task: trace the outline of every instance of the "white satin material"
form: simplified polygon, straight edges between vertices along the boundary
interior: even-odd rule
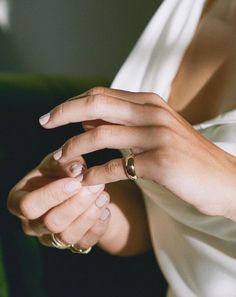
[[[195,209],[165,189],[152,182],[139,179],[138,183],[144,195],[150,226],[154,249],[160,266],[169,284],[168,297],[236,297],[236,223],[220,217],[211,217],[201,214]],[[177,72],[185,52],[194,34],[205,3],[205,0],[165,0],[151,20],[113,82],[112,87],[132,91],[145,91],[159,93],[166,101],[169,95],[171,84]],[[236,109],[193,127],[224,150],[236,156]]]

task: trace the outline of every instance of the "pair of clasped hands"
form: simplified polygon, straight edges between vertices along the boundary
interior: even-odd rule
[[[50,234],[57,234],[58,238],[63,242],[76,245],[81,248],[86,249],[98,243],[107,230],[112,214],[109,209],[110,197],[104,185],[127,179],[122,159],[114,159],[103,165],[87,168],[81,155],[105,148],[122,149],[129,148],[135,156],[135,170],[138,177],[151,180],[164,187],[186,202],[191,204],[204,214],[211,215],[221,215],[236,221],[236,173],[236,164],[235,157],[223,151],[199,134],[195,129],[156,94],[152,93],[136,93],[101,87],[96,87],[57,106],[48,113],[40,118],[40,123],[46,130],[71,123],[83,122],[85,132],[70,139],[57,151],[49,155],[34,169],[21,180],[10,192],[8,202],[9,211],[21,219],[24,232],[29,235],[38,237],[41,243],[47,246],[51,245]]]

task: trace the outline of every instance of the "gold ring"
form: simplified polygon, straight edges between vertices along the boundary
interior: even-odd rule
[[[129,155],[124,158],[124,160],[125,166],[124,166],[127,177],[132,180],[136,180],[138,178],[135,172],[134,161],[134,155],[132,154]]]
[[[70,244],[69,250],[74,253],[84,254],[88,254],[92,249],[92,247],[89,247],[89,248],[85,250],[81,248],[77,247],[73,244],[71,246]]]
[[[70,244],[66,244],[64,243],[56,237],[56,235],[52,233],[50,236],[52,246],[58,249],[63,250],[70,248],[71,246]]]

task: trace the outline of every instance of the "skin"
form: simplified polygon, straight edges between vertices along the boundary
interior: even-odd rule
[[[23,229],[25,233],[31,236],[37,236],[43,245],[50,245],[50,234],[55,233],[63,242],[76,244],[85,249],[97,242],[97,238],[100,238],[104,233],[110,218],[110,212],[107,207],[109,203],[109,194],[104,189],[104,185],[99,185],[99,187],[82,187],[81,182],[81,178],[72,178],[67,176],[58,163],[54,160],[50,154],[33,170],[22,179],[12,190],[9,195],[8,206],[10,211],[21,219]],[[96,204],[97,199],[103,195],[106,199],[104,206]],[[83,159],[79,158],[80,164],[84,163]]]
[[[93,203],[102,191],[97,194],[90,195],[86,192],[86,200],[91,201],[82,210],[80,203],[76,206],[80,209],[79,213],[73,212],[73,220],[70,212],[76,196],[80,200],[82,195],[79,189],[71,195],[65,195],[62,191],[58,193],[59,189],[68,180],[57,172],[64,172],[64,176],[73,176],[72,166],[81,164],[82,160],[80,156],[86,153],[105,148],[113,148],[118,149],[129,148],[135,153],[135,167],[138,177],[151,180],[166,188],[186,202],[191,204],[204,214],[211,215],[221,215],[236,221],[236,210],[234,201],[236,186],[236,158],[220,149],[198,133],[191,125],[168,105],[158,95],[151,93],[135,93],[99,87],[93,89],[78,97],[73,98],[56,107],[46,115],[47,121],[43,126],[50,129],[73,122],[85,122],[85,127],[89,128],[85,132],[70,139],[57,151],[44,160],[40,165],[15,186],[9,196],[8,207],[12,213],[20,217],[25,225],[24,229],[27,234],[38,236],[43,244],[50,245],[49,233],[57,233],[62,241],[68,243],[75,243],[79,246],[85,248],[97,243],[110,253],[124,255],[132,255],[145,251],[150,245],[146,216],[142,200],[136,186],[129,186],[130,181],[123,188],[115,183],[127,180],[122,159],[116,159],[102,165],[89,168],[85,171],[81,189],[87,189],[88,185],[112,184],[107,188],[113,195],[110,208],[113,218],[108,226],[103,221],[103,227],[97,227],[100,213],[98,208],[95,212]],[[68,203],[72,205],[69,209],[65,210]],[[94,228],[101,231],[94,232]],[[63,222],[66,216],[67,221]]]
[[[82,176],[74,173],[72,166],[83,163],[82,154],[109,147],[118,149],[129,148],[135,153],[135,170],[140,178],[149,179],[168,189],[181,199],[190,204],[206,215],[219,215],[236,221],[235,193],[236,187],[236,158],[220,149],[199,134],[189,123],[196,124],[236,107],[235,99],[235,37],[233,28],[235,23],[235,1],[232,1],[232,7],[225,6],[223,1],[208,1],[199,24],[197,31],[185,55],[172,85],[171,93],[167,104],[155,93],[135,93],[98,87],[71,99],[56,107],[46,115],[47,122],[42,123],[45,128],[50,129],[73,122],[82,122],[86,132],[70,139],[54,155],[56,162],[51,155],[14,187],[9,196],[8,205],[10,211],[21,218],[24,230],[29,235],[38,236],[43,244],[51,246],[49,233],[56,233],[58,237],[67,243],[75,242],[79,247],[86,248],[97,243],[108,252],[119,255],[134,255],[149,249],[151,245],[146,214],[141,192],[134,182],[127,181],[122,159],[113,160],[105,164],[84,170]],[[82,180],[81,187],[74,194],[63,194],[64,181],[69,178]],[[112,201],[101,209],[93,206],[101,193],[106,193]],[[88,185],[106,184],[106,188],[95,194],[87,192],[83,197],[83,192]],[[98,217],[105,209],[109,209],[111,214],[102,224]],[[59,186],[52,182],[60,182],[62,191],[58,193]],[[92,208],[89,216],[83,215]],[[38,195],[41,188],[43,195]],[[86,226],[81,233],[81,226]],[[88,199],[92,203],[86,205]],[[45,202],[54,201],[50,205]],[[90,224],[86,225],[88,219]]]
[[[89,130],[68,140],[61,148],[61,157],[57,161],[63,166],[83,154],[105,148],[112,148],[116,149],[129,148],[135,153],[135,167],[137,175],[142,178],[151,180],[165,187],[186,202],[191,204],[204,213],[210,215],[223,215],[229,218],[236,219],[231,207],[233,203],[236,183],[235,174],[236,161],[234,157],[219,148],[202,136],[183,118],[161,99],[158,95],[151,93],[137,93],[101,88],[96,88],[89,91],[77,99],[68,101],[58,106],[51,111],[49,120],[43,127],[50,129],[73,122],[102,120],[105,122],[95,123],[95,128]],[[86,172],[84,184],[92,184],[109,183],[127,179],[124,168],[122,159],[116,159],[102,165],[90,168]],[[222,182],[226,186],[222,188]]]
[[[141,193],[139,189],[132,183],[128,181],[123,181],[119,183],[107,185],[104,191],[104,183],[94,187],[90,187],[82,184],[83,172],[85,171],[86,165],[82,157],[76,157],[76,164],[83,164],[81,173],[76,172],[76,177],[73,177],[75,172],[68,174],[65,167],[55,160],[50,153],[36,168],[29,173],[13,188],[9,194],[8,203],[8,208],[12,214],[20,218],[23,230],[28,236],[36,236],[43,245],[52,247],[50,235],[52,233],[56,234],[56,237],[66,244],[75,244],[76,247],[86,249],[98,243],[101,247],[114,254],[122,256],[128,256],[138,254],[150,249],[151,244],[148,229],[148,225]],[[103,195],[108,199],[103,206],[97,204],[97,200]],[[68,183],[72,182],[78,186],[68,193]],[[66,163],[69,168],[73,166],[75,162]],[[132,196],[134,200],[126,199]],[[110,195],[112,195],[112,200],[110,203]],[[122,235],[119,230],[123,230]],[[135,208],[132,206],[135,202]]]

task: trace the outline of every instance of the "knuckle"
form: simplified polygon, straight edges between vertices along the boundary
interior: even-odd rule
[[[149,100],[149,104],[150,103],[157,105],[155,104],[160,103],[158,104],[163,103],[163,99],[157,94],[153,92],[148,92],[147,95]]]
[[[77,142],[78,144],[78,136],[74,136],[72,137],[68,140],[67,140],[63,146],[63,154],[66,154],[70,152],[76,151],[77,147],[78,147]]]
[[[94,112],[98,112],[101,108],[102,104],[103,106],[104,100],[104,99],[102,95],[101,94],[98,94],[94,95],[89,95],[87,99],[87,104],[92,111]]]
[[[32,204],[29,197],[27,195],[25,198],[20,201],[19,205],[20,213],[26,218],[30,220],[38,218],[37,217],[37,212],[35,208]]]
[[[113,177],[111,176],[116,176],[119,172],[120,168],[120,164],[118,160],[111,160],[113,161],[109,161],[105,166],[105,171],[107,175]]]
[[[168,147],[173,143],[175,137],[174,136],[174,132],[170,129],[166,127],[161,127],[163,128],[159,128],[157,134],[158,132],[157,136],[158,134],[158,139],[160,142],[160,144]]]
[[[113,132],[111,127],[110,127],[106,125],[103,125],[98,127],[93,130],[93,141],[96,143],[103,143],[104,140],[105,142],[105,140],[110,138],[111,137]]]
[[[49,232],[54,233],[58,233],[62,232],[62,224],[55,219],[55,217],[48,215],[47,215],[43,218],[42,223],[43,225]]]
[[[101,116],[102,114],[102,110],[109,102],[110,101],[108,97],[104,94],[96,94],[94,95],[89,95],[86,99],[86,103],[87,107],[91,113],[92,113],[97,116]]]
[[[66,103],[64,102],[55,107],[54,111],[53,109],[53,113],[56,119],[57,118],[63,119],[65,114],[65,105]]]
[[[106,88],[102,86],[97,86],[89,90],[88,94],[91,95],[104,94],[106,92]]]

